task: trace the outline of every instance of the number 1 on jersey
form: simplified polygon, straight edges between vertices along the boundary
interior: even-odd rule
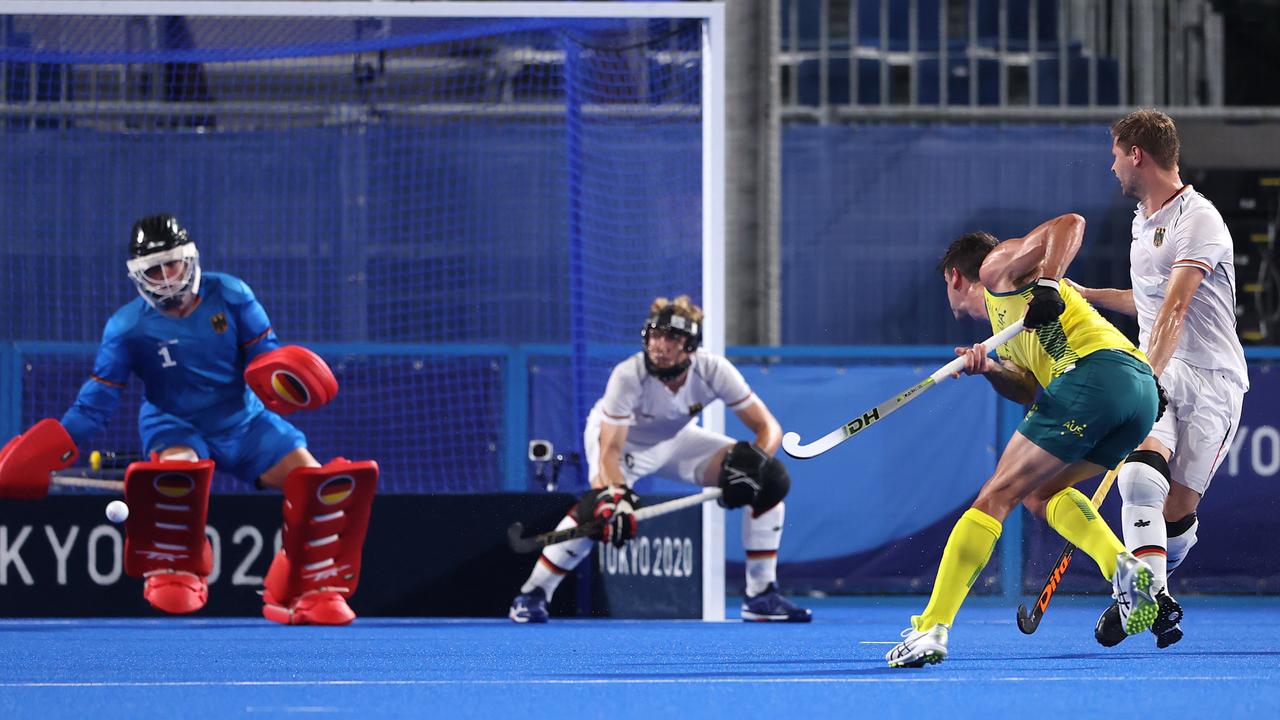
[[[174,367],[178,364],[171,357],[168,347],[161,345],[158,350],[163,359],[162,368]]]

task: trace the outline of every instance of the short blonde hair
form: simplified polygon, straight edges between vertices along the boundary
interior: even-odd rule
[[[702,324],[704,314],[701,308],[692,302],[688,294],[683,294],[671,299],[661,296],[654,299],[649,310],[649,315],[653,316],[669,306],[674,307],[674,313],[695,323]]]
[[[1130,113],[1112,125],[1111,134],[1115,143],[1128,154],[1134,146],[1139,147],[1146,153],[1164,170],[1177,170],[1180,157],[1180,141],[1174,121],[1165,113],[1152,109],[1141,109]]]

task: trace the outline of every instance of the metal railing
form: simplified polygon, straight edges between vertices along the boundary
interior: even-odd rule
[[[281,127],[346,125],[392,118],[399,122],[422,122],[459,117],[543,118],[564,116],[564,91],[559,82],[534,80],[562,77],[566,60],[564,48],[533,47],[531,37],[516,38],[509,46],[495,40],[473,42],[466,53],[453,53],[449,42],[373,51],[336,51],[330,55],[189,62],[120,62],[99,56],[90,61],[67,60],[65,53],[47,52],[48,59],[0,60],[0,119],[5,129],[77,127],[113,131],[159,128],[235,131]],[[655,40],[640,53],[650,65],[639,63],[628,69],[633,75],[625,101],[605,98],[582,103],[582,114],[594,117],[698,117],[703,112],[695,94],[670,95],[671,84],[650,83],[652,73],[666,73],[674,77],[693,76],[701,66],[702,50],[679,49],[672,24],[672,36]],[[123,16],[98,21],[97,29],[119,31],[127,38],[120,52],[160,55],[182,49],[166,46],[162,21],[175,20],[196,29],[226,20],[199,17]],[[68,46],[65,17],[42,17],[23,34],[0,26],[0,47],[21,53],[54,37],[56,49]],[[372,23],[381,28],[385,19],[351,19],[355,33]],[[636,41],[643,42],[649,31],[647,22],[636,21]],[[448,100],[438,97],[441,87],[451,88]],[[316,88],[325,88],[325,97],[318,101]],[[600,51],[586,47],[584,58]]]
[[[827,122],[858,118],[911,119],[1111,119],[1117,106],[1154,105],[1201,111],[1207,117],[1277,118],[1280,114],[1269,109],[1224,109],[1223,21],[1208,0],[804,0],[780,0],[781,39],[774,66],[781,83],[781,119]]]

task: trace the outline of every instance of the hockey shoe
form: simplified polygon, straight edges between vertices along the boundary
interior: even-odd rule
[[[549,618],[548,603],[542,587],[536,587],[529,592],[518,595],[513,601],[509,610],[509,618],[516,623],[547,623]]]
[[[745,598],[741,610],[741,616],[744,621],[757,622],[787,622],[806,623],[811,621],[813,615],[809,609],[799,607],[781,594],[774,583],[770,583],[760,594]]]
[[[901,634],[903,640],[886,654],[885,658],[891,668],[918,668],[928,664],[936,664],[941,662],[947,657],[947,646],[949,638],[949,629],[947,625],[939,623],[925,630],[917,630],[913,627],[906,628]]]

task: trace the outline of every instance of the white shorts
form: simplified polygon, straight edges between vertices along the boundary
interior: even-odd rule
[[[653,445],[637,445],[628,441],[624,444],[621,469],[628,487],[633,486],[636,480],[653,475],[701,486],[701,479],[707,465],[717,452],[734,444],[735,440],[722,434],[710,431],[691,423],[683,428],[674,437]],[[600,444],[599,423],[589,423],[584,434],[584,445],[588,466],[588,478],[595,479],[599,474]]]
[[[1244,392],[1243,388],[1222,371],[1202,369],[1188,364],[1177,358],[1171,358],[1159,380],[1169,399],[1169,404],[1163,416],[1155,424],[1149,434],[1172,451],[1170,466],[1172,480],[1195,491],[1203,496],[1213,476],[1230,449],[1238,428]]]

